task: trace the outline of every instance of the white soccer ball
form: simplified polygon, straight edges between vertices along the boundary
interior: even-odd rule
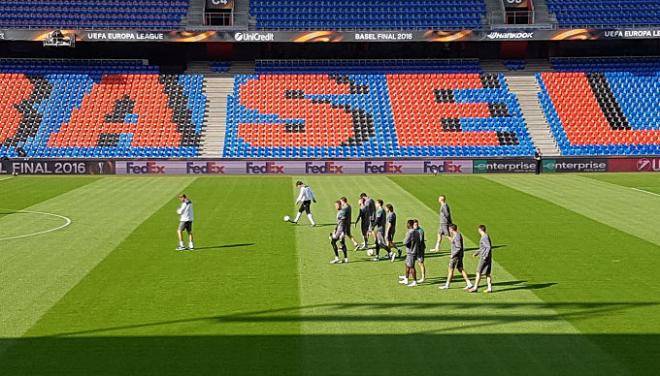
[[[283,219],[285,222],[289,222],[291,218],[289,218],[291,217],[287,215],[283,217]]]
[[[374,256],[375,253],[373,249],[368,249],[367,251],[367,255],[370,256]]]

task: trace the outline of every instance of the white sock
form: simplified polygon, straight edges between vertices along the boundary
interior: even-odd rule
[[[189,242],[189,248],[194,248],[193,242]]]
[[[301,214],[299,211],[296,215],[296,216],[293,222],[297,223],[299,220],[301,216]]]
[[[183,248],[184,246],[184,242],[182,241],[179,242],[179,247]]]
[[[307,214],[307,216],[309,220],[312,225],[315,225],[315,222],[311,213],[309,214]]]

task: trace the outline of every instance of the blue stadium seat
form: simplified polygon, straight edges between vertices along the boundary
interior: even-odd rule
[[[180,28],[181,22],[188,12],[189,0],[31,0],[27,1],[19,0],[0,0],[0,28],[80,28],[103,29],[141,29],[172,30]]]
[[[438,30],[477,29],[482,27],[482,19],[486,13],[485,0],[413,0],[402,2],[395,2],[384,0],[339,0],[335,1],[299,0],[250,0],[250,14],[256,18],[257,28],[272,30],[345,30],[364,29],[393,30]]]
[[[660,2],[656,0],[629,0],[625,1],[615,0],[547,0],[549,9],[554,12],[561,27],[572,28],[591,27],[596,28],[641,27],[656,26],[660,25]]]

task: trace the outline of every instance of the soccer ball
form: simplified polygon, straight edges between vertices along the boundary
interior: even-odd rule
[[[289,222],[291,218],[289,218],[291,217],[287,215],[283,217],[283,219],[285,222]]]
[[[368,249],[367,251],[367,255],[371,257],[372,255],[373,257],[375,253],[373,249]]]

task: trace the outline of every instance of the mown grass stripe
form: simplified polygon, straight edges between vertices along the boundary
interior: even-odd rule
[[[38,203],[52,198],[69,191],[97,181],[99,177],[88,176],[72,177],[53,176],[51,177],[22,176],[18,177],[8,177],[0,186],[0,209],[0,218],[16,210],[24,209]],[[3,232],[0,228],[0,238]]]
[[[35,237],[3,241],[0,260],[3,270],[0,274],[0,304],[3,308],[0,312],[0,337],[20,337],[51,307],[71,289],[145,219],[194,179],[188,178],[176,178],[164,180],[155,178],[145,179],[104,178],[29,207],[29,210],[57,213],[71,218],[72,224],[61,231]],[[7,216],[0,219],[0,228],[9,227],[16,230],[21,228],[28,234],[31,230],[31,224],[14,216]],[[60,180],[40,180],[45,190],[53,190],[48,184],[59,184]]]
[[[660,231],[657,231],[657,222],[660,218],[660,201],[640,192],[635,191],[623,186],[584,176],[571,174],[559,174],[540,176],[488,176],[487,178],[506,186],[542,199],[609,226],[651,242],[660,245]]]

